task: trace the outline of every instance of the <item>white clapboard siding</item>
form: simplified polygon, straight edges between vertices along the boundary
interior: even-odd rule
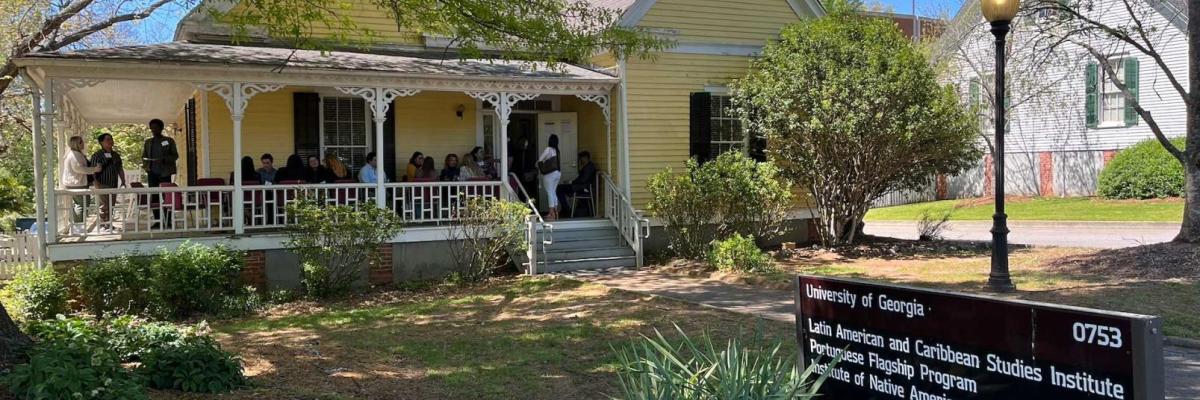
[[[887,193],[871,203],[873,208],[895,206],[916,203],[934,201],[936,200],[936,182],[931,178],[927,185],[921,188],[900,190]]]

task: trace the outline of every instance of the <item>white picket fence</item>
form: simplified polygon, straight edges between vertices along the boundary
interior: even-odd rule
[[[7,280],[11,279],[20,272],[35,268],[36,254],[38,250],[37,237],[33,235],[22,233],[10,233],[6,234],[0,234],[0,280]]]

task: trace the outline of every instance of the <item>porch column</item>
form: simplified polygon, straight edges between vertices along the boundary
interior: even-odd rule
[[[420,92],[420,90],[379,87],[337,87],[338,90],[344,93],[361,97],[370,105],[373,113],[373,120],[375,124],[375,134],[374,145],[376,157],[376,182],[375,201],[378,208],[387,208],[385,200],[386,195],[384,185],[386,176],[382,167],[384,156],[384,138],[383,133],[386,120],[386,114],[396,97],[405,97],[412,96]]]
[[[242,172],[240,160],[242,156],[241,141],[242,122],[246,108],[250,99],[257,94],[276,91],[284,86],[280,84],[270,84],[234,82],[230,83],[194,83],[198,89],[215,92],[223,98],[231,114],[233,126],[233,153],[232,160],[234,165],[233,178],[234,194],[231,204],[235,234],[244,234],[245,229],[244,212],[244,188],[241,181]]]
[[[600,108],[605,121],[606,145],[605,143],[607,159],[606,167],[609,171],[610,176],[613,168],[612,161],[612,148],[611,144],[612,140],[611,127],[611,103],[609,94],[582,94],[576,96],[580,99],[597,104]]]
[[[38,250],[36,256],[36,266],[41,269],[44,265],[46,237],[45,233],[47,226],[45,195],[45,168],[43,164],[42,131],[42,98],[39,91],[28,76],[24,77],[30,85],[32,94],[32,106],[33,118],[32,122],[33,138],[32,144],[35,182],[35,220],[40,232],[35,236],[38,243]]]
[[[54,115],[57,110],[53,100],[56,96],[55,83],[55,78],[47,78],[42,99],[41,116],[45,118],[42,122],[44,139],[48,139],[45,146],[46,155],[50,161],[46,163],[47,167],[43,171],[46,175],[46,183],[44,187],[46,198],[46,205],[50,208],[46,209],[47,219],[44,225],[39,226],[39,234],[43,236],[46,243],[51,244],[56,242],[57,231],[58,227],[57,210],[58,206],[56,192],[56,163],[52,160],[57,160],[55,144],[56,139],[54,131]]]
[[[499,141],[496,145],[500,150],[500,169],[501,181],[507,184],[509,177],[509,172],[507,142],[508,141],[507,128],[512,109],[519,101],[532,100],[540,95],[536,93],[487,92],[469,91],[464,93],[473,98],[489,103],[493,105],[497,114],[497,122],[499,126],[500,137]]]

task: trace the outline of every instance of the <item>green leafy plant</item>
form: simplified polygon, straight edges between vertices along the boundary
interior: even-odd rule
[[[86,342],[56,341],[37,344],[29,351],[29,363],[16,365],[9,374],[0,377],[0,383],[7,387],[10,393],[21,399],[81,399],[122,400],[147,398],[141,387],[122,366],[116,354],[102,347],[93,346]]]
[[[1098,182],[1097,194],[1102,197],[1112,199],[1140,199],[1180,197],[1185,193],[1185,177],[1183,166],[1155,139],[1150,139],[1122,151],[1117,154],[1101,172]],[[1185,149],[1185,138],[1178,138],[1171,141],[1177,148]]]
[[[508,262],[507,254],[524,252],[528,245],[525,239],[525,219],[529,212],[528,207],[523,203],[487,198],[470,199],[461,214],[458,223],[450,228],[447,235],[451,256],[460,268],[451,277],[454,282],[464,284],[482,281],[493,275],[494,271],[504,266]]]
[[[707,334],[694,341],[676,325],[680,340],[670,340],[656,329],[653,337],[644,337],[617,351],[619,380],[622,399],[631,400],[687,399],[703,400],[730,399],[763,400],[772,399],[808,399],[816,396],[826,376],[815,373],[815,364],[800,372],[794,363],[797,357],[782,350],[782,342],[769,341],[762,337],[760,329],[748,342],[740,338],[730,339],[724,348],[718,348]]]
[[[142,363],[134,372],[151,387],[159,389],[174,389],[188,392],[211,393],[224,393],[244,386],[246,382],[240,360],[233,354],[223,351],[215,341],[206,336],[192,336],[153,348],[141,356]]]
[[[651,197],[648,207],[650,214],[663,221],[670,249],[678,256],[690,258],[701,258],[707,253],[707,243],[736,234],[746,235],[765,240],[773,239],[782,234],[788,211],[794,202],[791,187],[779,177],[779,169],[771,162],[759,163],[740,152],[731,150],[702,165],[691,159],[685,165],[685,171],[677,174],[670,168],[653,175],[646,184]]]
[[[151,287],[155,313],[164,317],[181,319],[200,314],[212,314],[221,312],[227,297],[239,294],[242,289],[239,282],[243,259],[239,252],[232,251],[220,246],[212,247],[187,242],[175,250],[165,250],[152,260],[152,276]]]
[[[16,275],[5,289],[13,303],[7,305],[12,312],[15,319],[25,321],[52,319],[59,314],[65,314],[69,311],[68,307],[69,291],[64,279],[51,268],[43,268],[24,271]]]
[[[711,265],[721,271],[730,272],[759,273],[769,272],[773,267],[770,257],[755,245],[754,237],[735,234],[727,239],[712,242],[711,248],[708,255],[708,260]]]
[[[376,207],[364,207],[357,209],[351,206],[321,204],[309,198],[288,205],[288,213],[295,218],[295,222],[289,226],[286,246],[292,251],[299,255],[303,268],[303,282],[309,296],[324,298],[340,296],[351,292],[357,283],[365,278],[365,267],[373,262],[379,262],[379,247],[401,232],[403,228],[402,222],[394,212]]]
[[[141,314],[146,312],[152,301],[151,292],[153,273],[149,261],[143,258],[119,257],[97,261],[90,265],[74,268],[71,273],[83,309],[97,317],[103,317],[108,315]]]

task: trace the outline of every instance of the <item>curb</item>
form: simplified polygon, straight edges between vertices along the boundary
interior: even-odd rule
[[[1164,343],[1168,345],[1196,350],[1200,350],[1200,340],[1169,336],[1164,337]]]

